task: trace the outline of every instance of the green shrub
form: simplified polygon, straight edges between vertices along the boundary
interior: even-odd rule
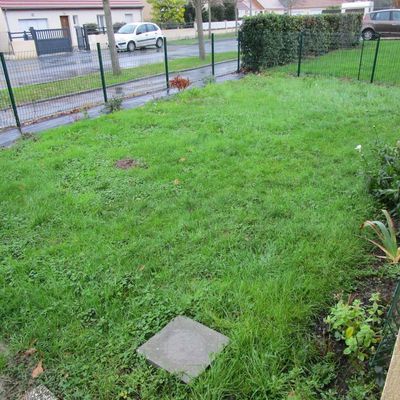
[[[361,14],[352,14],[305,16],[296,16],[269,14],[260,14],[250,18],[245,18],[240,30],[243,68],[253,71],[257,71],[267,68],[288,63],[297,59],[299,48],[299,34],[303,31],[303,55],[319,55],[340,47],[354,46],[358,43],[361,24]]]
[[[364,171],[367,181],[367,186],[369,191],[380,204],[389,211],[391,215],[396,217],[400,216],[400,142],[392,146],[378,142],[373,149],[371,157],[367,157],[361,152],[365,164]]]
[[[380,258],[390,260],[390,262],[394,264],[398,264],[400,260],[400,247],[398,246],[394,223],[389,214],[386,210],[382,210],[386,218],[387,226],[380,221],[372,221],[368,220],[363,223],[361,227],[363,229],[367,227],[371,228],[377,237],[379,241],[373,240],[368,239],[370,242],[383,251],[384,256],[377,256]]]
[[[83,26],[86,30],[87,34],[91,35],[92,34],[98,34],[99,32],[99,28],[97,23],[85,23],[87,24],[83,24]]]
[[[109,99],[107,103],[106,102],[102,111],[106,114],[109,114],[118,111],[120,111],[122,107],[122,103],[123,99],[120,97],[114,97],[110,99]]]
[[[380,304],[380,297],[378,293],[374,293],[369,300],[369,305],[363,305],[360,300],[355,300],[351,303],[344,303],[342,299],[334,306],[325,321],[329,326],[329,330],[334,336],[337,341],[343,341],[345,344],[344,354],[355,357],[360,360],[363,361],[373,354],[376,350],[375,345],[380,341],[382,333],[382,322],[383,308]]]
[[[117,22],[113,23],[113,30],[115,34],[120,28],[126,24],[125,22]]]

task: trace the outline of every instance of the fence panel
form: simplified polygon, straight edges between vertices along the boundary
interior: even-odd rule
[[[16,121],[14,116],[11,102],[7,88],[5,73],[1,65],[0,66],[0,127],[8,127],[16,125]]]
[[[34,53],[24,52],[17,55],[6,55],[6,61],[21,123],[27,123],[60,114],[69,112],[103,102],[97,54],[94,50],[93,52],[81,52],[65,53],[37,58]],[[0,124],[0,129],[9,126],[9,118],[1,117]],[[4,98],[2,90],[2,99]]]
[[[168,52],[168,56],[170,79],[174,79],[178,75],[188,79],[193,83],[209,79],[212,75],[211,62],[211,40],[208,31],[204,31],[204,60],[199,57],[199,38],[173,41],[169,41]]]
[[[378,83],[387,84],[400,84],[400,38],[388,39],[390,38],[382,38],[380,42],[379,50],[377,60],[374,82]]]
[[[147,48],[137,48],[133,51],[122,51],[118,53],[119,62],[121,69],[121,75],[113,75],[110,53],[107,48],[102,47],[103,63],[104,67],[108,98],[119,97],[131,97],[146,93],[152,92],[166,88],[166,84],[164,72],[164,52],[163,47],[158,48],[154,45]]]
[[[214,46],[215,48],[215,75],[220,76],[232,73],[237,72],[238,45],[238,38],[237,33],[233,32],[229,34],[214,34],[215,42]]]
[[[330,76],[343,77],[357,79],[358,75],[362,47],[359,34],[347,32],[325,34],[318,32],[302,32],[303,40],[301,71],[302,74],[310,74]],[[365,56],[363,66],[369,65],[367,58],[369,46],[366,46],[364,53]]]

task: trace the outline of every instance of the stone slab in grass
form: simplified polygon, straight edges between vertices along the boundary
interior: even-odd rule
[[[32,389],[27,393],[25,395],[23,398],[25,400],[57,400],[53,393],[44,386],[40,385]]]
[[[159,332],[137,349],[138,353],[144,355],[150,363],[169,372],[179,375],[183,382],[188,383],[202,373],[211,363],[214,357],[228,344],[229,340],[227,337],[195,321],[183,316],[178,316],[169,323]]]

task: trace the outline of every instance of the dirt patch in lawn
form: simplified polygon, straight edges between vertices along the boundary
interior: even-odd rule
[[[0,342],[0,356],[1,356],[7,359],[7,365],[0,372],[0,399],[8,400],[23,399],[27,390],[35,385],[35,381],[32,377],[32,372],[37,364],[38,360],[36,349],[32,348],[25,351],[20,351],[12,357],[7,347],[4,343]]]
[[[145,168],[146,166],[144,163],[139,160],[127,158],[125,159],[118,160],[115,164],[115,167],[118,168],[122,169],[139,168]]]

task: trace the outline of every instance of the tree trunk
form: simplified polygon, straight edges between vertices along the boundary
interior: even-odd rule
[[[109,0],[103,0],[103,7],[105,18],[107,34],[110,54],[113,74],[118,76],[121,72],[119,61],[117,53],[115,40],[112,21],[110,5]]]
[[[235,0],[235,33],[237,37],[238,34],[238,0]]]
[[[253,14],[252,9],[252,4],[253,6],[252,1],[253,0],[250,0],[249,2],[250,8],[249,6],[250,18]]]
[[[211,26],[212,21],[211,8],[211,3],[209,0],[208,5],[208,15],[209,29],[208,29],[209,31],[208,36],[209,34],[209,39],[211,39],[211,35],[212,31]]]
[[[198,35],[199,51],[199,58],[203,60],[205,59],[205,53],[204,34],[203,30],[202,9],[202,4],[201,0],[195,0],[195,6],[196,22]]]

